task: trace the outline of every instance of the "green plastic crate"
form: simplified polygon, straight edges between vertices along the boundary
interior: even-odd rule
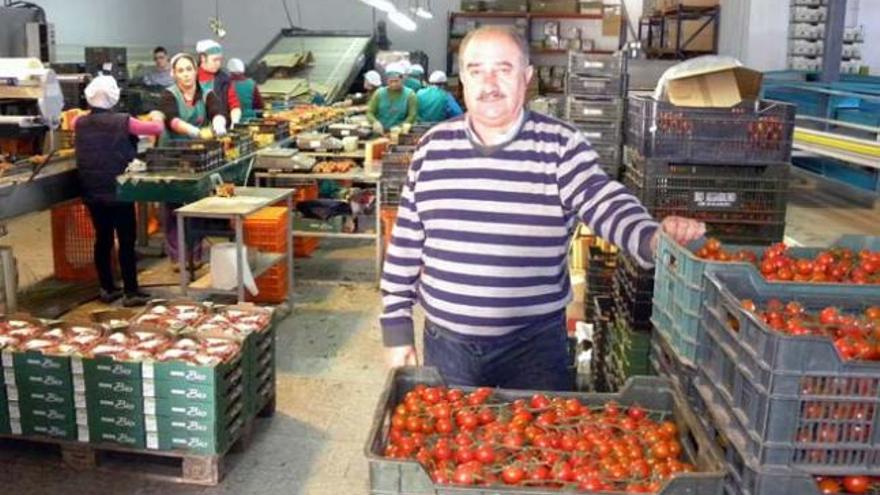
[[[225,452],[240,437],[245,421],[243,404],[236,414],[223,423],[201,422],[190,420],[168,420],[161,416],[157,418],[157,432],[147,432],[147,448],[151,449],[184,451],[199,454],[217,454]]]
[[[702,306],[704,298],[704,274],[708,271],[721,271],[744,266],[751,273],[758,274],[758,269],[749,263],[724,263],[702,260],[694,254],[705,241],[698,241],[686,247],[681,246],[665,235],[661,235],[657,255],[652,315],[651,320],[655,327],[667,340],[686,366],[693,368],[695,364]],[[821,251],[833,247],[847,247],[857,252],[863,249],[880,250],[880,236],[866,236],[844,235],[828,247],[792,247],[788,249],[790,256],[797,258],[813,258]],[[876,289],[872,287],[847,284],[804,284],[789,282],[780,282],[777,286],[787,288],[804,288],[808,291],[830,287],[854,291],[853,294],[871,295]],[[730,252],[745,250],[751,251],[760,257],[766,246],[725,245],[725,249]]]
[[[228,415],[230,411],[244,401],[245,390],[242,384],[231,391],[224,402],[205,402],[159,398],[144,398],[144,414],[152,416],[162,416],[177,417],[183,419],[191,418],[214,419]]]

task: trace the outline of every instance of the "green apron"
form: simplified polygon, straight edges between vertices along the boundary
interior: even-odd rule
[[[386,130],[405,122],[408,112],[408,105],[409,97],[414,93],[411,89],[404,87],[398,97],[394,99],[390,97],[388,88],[384,87],[378,90],[378,105],[376,118]]]
[[[418,109],[418,122],[423,123],[430,122],[428,123],[440,122],[447,119],[447,113],[446,111],[448,99],[447,93],[442,89],[435,86],[422,89],[417,93]]]
[[[189,124],[199,127],[203,127],[207,122],[207,108],[206,101],[210,90],[202,89],[201,99],[192,106],[187,105],[183,94],[176,84],[166,89],[174,95],[177,106],[178,114],[178,118]],[[180,134],[173,132],[169,132],[166,127],[160,139],[161,143],[178,140],[188,140],[193,139],[189,136]]]
[[[258,117],[256,111],[254,108],[254,91],[256,84],[254,80],[249,78],[244,80],[233,81],[234,87],[240,103],[240,108],[242,112],[242,120],[245,121]]]

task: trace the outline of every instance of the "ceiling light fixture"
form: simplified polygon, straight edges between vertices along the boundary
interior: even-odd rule
[[[389,20],[401,29],[405,31],[411,32],[417,30],[417,23],[411,18],[407,15],[397,10],[388,13]]]
[[[433,19],[433,15],[430,4],[430,0],[426,0],[425,3],[427,9],[419,5],[417,9],[414,10],[415,15],[421,18],[426,19]]]
[[[397,11],[396,7],[391,0],[361,0],[361,2],[371,7],[386,13],[391,13]]]

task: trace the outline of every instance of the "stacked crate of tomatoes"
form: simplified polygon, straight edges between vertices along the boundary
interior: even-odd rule
[[[721,443],[729,473],[730,492],[753,495],[778,494],[862,493],[877,492],[880,473],[880,328],[880,237],[846,236],[825,248],[793,248],[779,243],[768,247],[726,245],[714,239],[684,247],[663,238],[660,243],[654,311],[660,333],[673,349],[661,358],[685,364],[693,372],[692,386],[707,422]]]

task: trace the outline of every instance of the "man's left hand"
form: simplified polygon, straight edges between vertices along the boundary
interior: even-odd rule
[[[659,243],[659,238],[661,231],[665,233],[679,244],[686,245],[693,241],[703,237],[706,233],[706,227],[705,223],[695,220],[687,218],[674,216],[669,216],[662,221],[660,227],[651,239],[651,247],[652,253],[656,254]]]

